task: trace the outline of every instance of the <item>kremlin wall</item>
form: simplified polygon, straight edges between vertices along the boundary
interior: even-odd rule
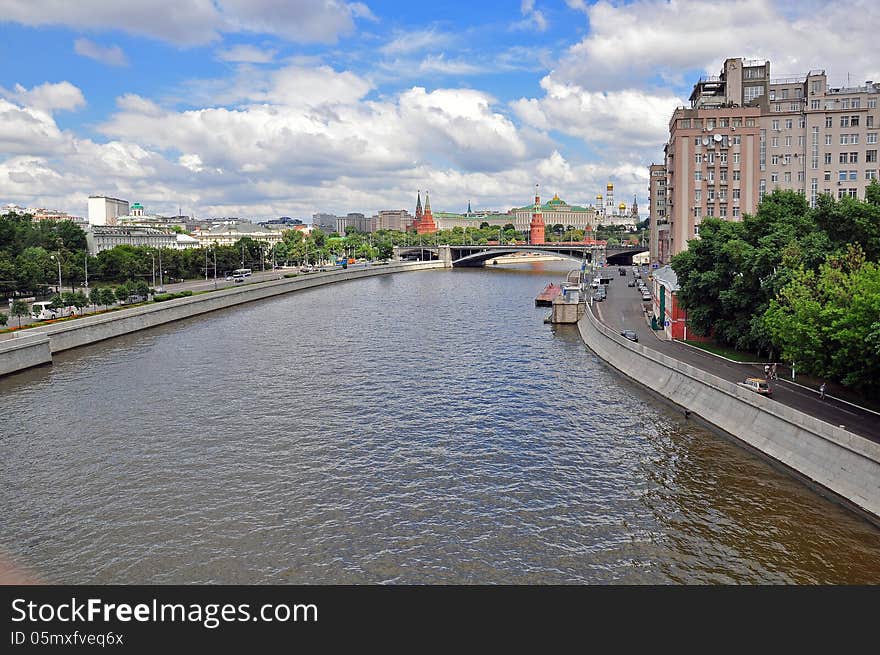
[[[531,240],[532,244],[543,242],[543,226],[561,225],[592,232],[598,225],[613,225],[636,226],[641,220],[635,197],[630,208],[624,203],[614,204],[614,185],[608,182],[605,195],[597,194],[595,206],[570,205],[556,195],[542,205],[536,184],[535,203],[512,209],[506,213],[481,211],[473,211],[469,203],[466,213],[432,212],[429,196],[426,191],[424,208],[422,204],[421,192],[417,192],[417,200],[414,219],[408,228],[420,234],[428,234],[443,229],[462,227],[478,228],[484,223],[500,227],[512,223],[517,231],[529,231],[535,239],[539,228],[541,241]]]

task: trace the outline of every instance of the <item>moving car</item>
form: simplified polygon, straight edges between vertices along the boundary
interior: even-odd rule
[[[642,300],[645,302],[651,301],[652,298],[649,292],[643,292],[642,295]]]
[[[605,294],[602,294],[597,292],[593,294],[592,298],[594,302],[599,302],[604,301],[606,297]]]
[[[635,287],[636,285],[634,280],[630,280],[628,283],[628,287]]]
[[[635,331],[631,330],[622,330],[621,335],[630,340],[638,343],[638,337]]]
[[[765,380],[758,378],[748,378],[743,382],[738,382],[737,385],[763,395],[770,396],[772,395],[772,391],[768,382]]]
[[[237,275],[233,277],[233,280],[235,284],[242,283],[244,282],[244,276],[242,275]]]

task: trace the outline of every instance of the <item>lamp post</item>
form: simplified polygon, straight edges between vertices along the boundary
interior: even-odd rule
[[[216,246],[212,248],[213,257],[214,273],[214,288],[216,291],[217,287],[217,272],[216,251]]]
[[[155,254],[151,252],[152,268],[152,287],[154,287],[155,289],[156,283],[156,271]]]
[[[60,298],[62,291],[62,278],[61,269],[60,254],[59,252],[57,259],[55,255],[51,255],[51,259],[57,262],[58,268],[58,294]]]

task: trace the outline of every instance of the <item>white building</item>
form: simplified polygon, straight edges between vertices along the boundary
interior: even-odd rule
[[[181,250],[195,248],[199,248],[200,244],[199,240],[187,234],[182,234],[178,233],[176,236],[176,249]]]
[[[129,205],[128,201],[104,196],[89,196],[88,201],[88,215],[89,225],[96,225],[101,226],[108,225],[112,226],[117,224],[117,217],[122,216],[127,216],[129,213]]]
[[[225,246],[233,245],[245,236],[257,241],[266,243],[270,248],[283,240],[283,232],[279,230],[268,230],[261,226],[250,223],[239,223],[231,225],[219,225],[208,229],[195,232],[195,237],[204,248],[212,245]]]
[[[95,256],[102,251],[110,249],[120,245],[145,246],[160,248],[177,249],[177,234],[164,232],[149,228],[106,226],[91,226],[86,232],[86,238],[89,254]]]

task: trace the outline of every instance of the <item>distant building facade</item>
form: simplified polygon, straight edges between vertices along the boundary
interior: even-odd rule
[[[92,225],[85,232],[88,251],[91,256],[95,256],[104,250],[108,250],[120,245],[141,246],[160,248],[177,249],[177,235],[150,228],[113,226],[102,226]]]
[[[218,225],[213,227],[196,231],[193,236],[197,239],[202,247],[208,247],[212,245],[225,246],[233,245],[243,238],[248,237],[255,241],[265,243],[268,247],[272,247],[283,240],[283,231],[267,229],[261,226],[250,223],[239,223]]]
[[[102,226],[107,225],[112,226],[118,223],[117,219],[121,216],[126,216],[130,214],[129,202],[125,200],[103,196],[89,196],[88,201],[88,219],[89,225]]]

